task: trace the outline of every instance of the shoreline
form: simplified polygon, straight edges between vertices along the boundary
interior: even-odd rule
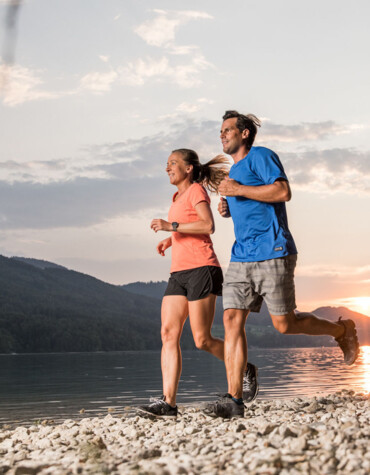
[[[43,422],[37,425],[0,428],[0,474],[15,475],[30,474],[53,475],[110,473],[155,474],[206,473],[215,475],[219,473],[234,474],[239,471],[250,474],[291,474],[295,473],[320,474],[367,474],[370,470],[370,395],[344,390],[332,394],[308,398],[278,399],[258,399],[246,407],[244,418],[226,420],[212,418],[203,414],[201,406],[180,406],[181,415],[176,420],[160,419],[152,420],[133,414],[134,408],[130,407],[125,414],[110,413],[104,417],[84,418],[76,420],[68,419],[60,423]]]

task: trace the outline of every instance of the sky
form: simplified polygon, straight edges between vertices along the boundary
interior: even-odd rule
[[[174,188],[170,185],[164,168],[171,150],[182,147],[196,149],[203,163],[222,151],[219,135],[222,116],[227,108],[257,115],[263,122],[255,144],[269,147],[279,154],[294,193],[287,206],[289,225],[299,251],[296,279],[297,309],[307,311],[325,305],[345,306],[370,316],[370,62],[370,31],[368,27],[369,1],[319,0],[228,0],[181,1],[175,0],[24,0],[16,13],[16,30],[6,26],[8,1],[0,0],[1,49],[0,102],[0,255],[46,259],[114,284],[169,279],[170,254],[163,258],[156,253],[156,243],[168,235],[150,230],[151,218],[166,218]],[[216,223],[214,246],[223,268],[227,268],[234,239],[232,221],[217,215],[218,196],[211,197]]]

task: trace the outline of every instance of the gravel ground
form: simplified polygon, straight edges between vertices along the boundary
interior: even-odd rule
[[[12,428],[5,426],[0,430],[0,474],[14,475],[39,474],[61,475],[66,474],[233,474],[241,473],[256,474],[370,474],[370,394],[356,394],[352,391],[342,391],[325,397],[257,400],[247,407],[244,418],[228,420],[211,418],[203,414],[201,407],[180,407],[181,415],[176,420],[148,419],[132,414],[132,410],[125,415],[108,414],[105,418],[86,418],[77,421],[66,420],[58,425],[47,421],[27,427]]]

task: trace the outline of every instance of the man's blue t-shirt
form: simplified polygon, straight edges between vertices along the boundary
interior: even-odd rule
[[[228,206],[234,223],[234,229],[236,240],[232,249],[231,262],[251,262],[267,260],[297,253],[296,247],[288,226],[285,203],[266,203],[241,197],[227,197]],[[272,184],[279,179],[288,180],[278,155],[265,147],[252,147],[247,156],[232,166],[228,176],[243,185],[258,186]]]

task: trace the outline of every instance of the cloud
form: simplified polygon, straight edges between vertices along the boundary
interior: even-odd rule
[[[127,140],[119,142],[102,144],[83,148],[76,156],[57,160],[20,162],[14,161],[5,161],[0,163],[1,179],[7,182],[22,182],[47,183],[72,180],[77,178],[108,179],[121,176],[122,173],[131,176],[137,176],[159,174],[163,173],[163,164],[171,149],[184,147],[193,148],[199,152],[202,159],[205,160],[220,152],[219,131],[220,121],[198,121],[189,117],[184,120],[184,114],[192,114],[199,111],[203,105],[212,102],[205,98],[200,98],[192,102],[183,102],[178,105],[174,113],[161,119],[164,123],[162,132],[135,140]],[[293,185],[300,187],[321,183],[320,191],[327,189],[339,191],[368,191],[368,182],[370,171],[370,152],[363,152],[353,149],[302,150],[300,144],[310,139],[316,142],[320,137],[329,136],[330,131],[346,130],[346,127],[332,123],[332,127],[326,127],[327,122],[310,124],[286,126],[288,136],[291,130],[295,130],[299,151],[281,152],[280,156]],[[275,130],[281,130],[281,136],[284,136],[284,126],[279,124],[270,124]],[[268,131],[262,138],[262,143],[268,145]],[[279,153],[279,142],[274,149]]]
[[[118,76],[117,72],[111,70],[111,71],[103,73],[96,72],[92,72],[87,74],[81,78],[80,83],[81,88],[88,90],[94,93],[100,94],[106,92],[110,90],[112,85],[116,80]]]
[[[267,120],[263,121],[263,126],[259,135],[264,141],[285,142],[291,143],[295,142],[319,140],[325,139],[330,136],[334,136],[348,134],[352,131],[353,126],[346,126],[338,124],[333,121],[320,122],[316,123],[302,123],[294,125],[289,125],[277,124]]]
[[[166,55],[159,59],[149,58],[144,59],[140,58],[135,61],[129,63],[124,67],[118,69],[121,84],[133,86],[141,86],[145,84],[150,80],[154,80],[158,82],[170,82],[175,84],[182,88],[189,88],[198,86],[202,84],[200,73],[205,70],[214,67],[205,58],[201,53],[198,52],[190,58],[188,62],[180,64],[174,64]]]
[[[191,20],[206,19],[214,18],[206,12],[194,11],[167,11],[166,10],[153,10],[157,17],[146,21],[138,26],[134,30],[148,45],[163,49],[167,53],[160,58],[139,58],[120,69],[121,83],[132,86],[141,86],[151,79],[160,82],[168,81],[177,85],[182,88],[198,87],[202,82],[200,72],[214,67],[204,56],[197,45],[179,45],[175,43],[175,34],[178,28]],[[190,58],[181,63],[179,58],[185,56]]]
[[[192,20],[213,18],[208,13],[196,11],[181,11],[175,12],[160,10],[154,10],[156,17],[143,23],[135,28],[135,32],[149,45],[164,48],[167,54],[159,58],[153,57],[139,58],[122,66],[110,67],[110,71],[91,71],[81,77],[79,86],[65,91],[48,91],[43,88],[44,81],[40,78],[40,72],[20,65],[0,64],[0,93],[3,98],[3,103],[8,106],[16,106],[26,102],[45,99],[54,99],[87,91],[96,94],[102,94],[110,91],[114,84],[120,84],[126,86],[142,86],[150,80],[173,83],[182,88],[196,87],[202,84],[201,72],[214,67],[204,56],[197,45],[177,45],[174,40],[177,28]],[[109,63],[109,56],[99,55],[99,59],[104,63]],[[180,61],[185,55],[186,61]]]
[[[180,112],[181,113],[192,113],[197,112],[202,109],[203,104],[213,104],[213,101],[204,98],[200,98],[193,102],[194,103],[183,102],[176,107],[176,111]]]
[[[0,92],[3,97],[4,104],[10,106],[15,106],[22,103],[42,99],[53,99],[59,97],[60,93],[50,92],[41,89],[40,87],[43,83],[40,77],[37,76],[36,73],[27,68],[17,65],[10,66],[5,64],[0,64]]]
[[[79,178],[68,182],[44,184],[34,183],[20,183],[8,184],[0,181],[0,200],[3,204],[0,216],[1,225],[3,229],[12,229],[27,228],[34,229],[68,227],[82,227],[98,223],[115,216],[136,213],[141,209],[156,208],[161,207],[167,202],[170,195],[158,190],[166,190],[166,176],[151,178],[137,178],[133,180],[122,180],[114,179],[108,180]]]
[[[2,181],[9,183],[35,183],[44,184],[72,180],[77,177],[84,178],[107,178],[106,174],[96,166],[86,156],[79,159],[63,159],[40,161],[18,162],[9,160],[4,162],[0,162],[0,176]]]
[[[170,49],[176,47],[174,43],[176,30],[181,26],[191,20],[206,19],[213,19],[213,17],[206,12],[194,11],[172,11],[158,10],[153,10],[157,15],[154,19],[148,20],[136,27],[134,30],[147,44],[151,46],[162,47]],[[187,49],[185,54],[189,54]]]
[[[320,276],[322,277],[343,279],[352,283],[355,282],[363,282],[364,279],[370,278],[370,265],[360,266],[345,266],[341,265],[335,266],[327,264],[325,265],[312,265],[298,266],[296,270],[296,274],[302,277],[315,277]]]
[[[284,153],[284,165],[288,173],[289,178],[296,188],[308,189],[312,192],[323,193],[330,193],[341,192],[352,194],[370,193],[370,151],[364,152],[353,149],[340,149],[321,150],[313,150],[304,152],[288,153]]]
[[[75,157],[56,160],[20,163],[13,161],[1,162],[0,200],[2,207],[0,218],[2,228],[83,226],[100,222],[118,215],[127,215],[156,207],[165,207],[172,192],[165,173],[165,163],[171,150],[184,147],[196,149],[203,163],[220,152],[219,133],[220,121],[198,121],[189,119],[168,121],[164,132],[134,140],[102,144],[85,148]],[[281,153],[281,158],[293,187],[306,189],[310,192],[330,193],[339,192],[362,194],[370,192],[370,152],[362,152],[351,149],[334,149]],[[191,105],[183,106],[186,110]]]
[[[109,62],[109,56],[103,55],[99,55],[99,59],[103,62],[105,63]]]

